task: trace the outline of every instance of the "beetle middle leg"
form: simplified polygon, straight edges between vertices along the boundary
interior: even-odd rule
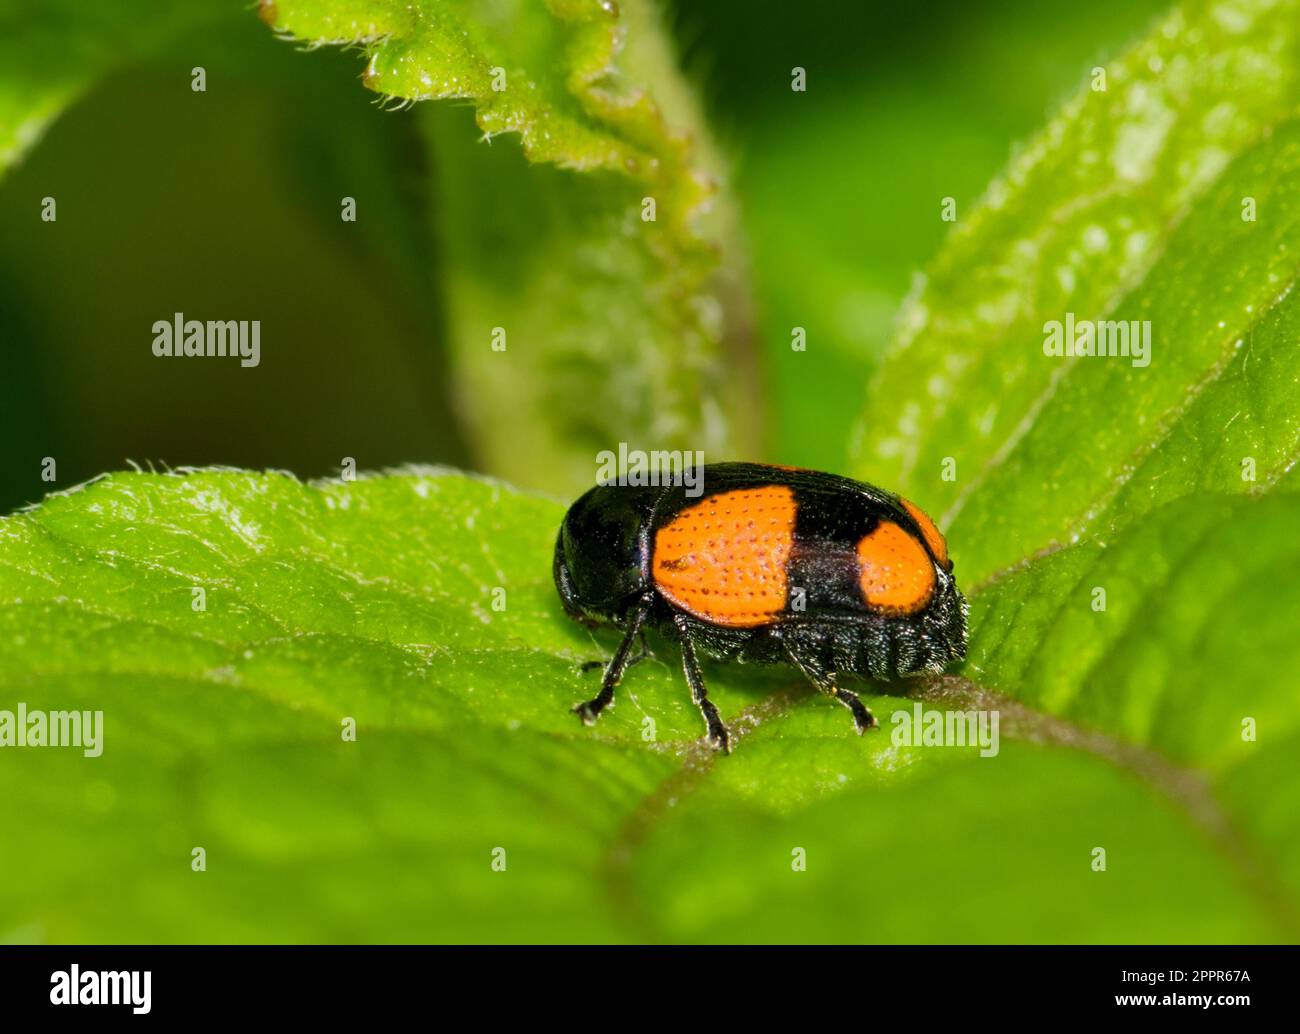
[[[674,618],[679,634],[685,675],[692,692],[692,697],[706,721],[708,742],[716,749],[725,754],[729,752],[729,734],[719,715],[716,706],[709,700],[692,639],[689,621],[681,614]]]
[[[857,732],[861,735],[870,729],[878,727],[878,722],[856,693],[836,685],[836,672],[820,660],[813,651],[800,650],[787,640],[784,644],[786,653],[790,660],[820,692],[832,697],[849,709],[853,716]]]
[[[643,626],[648,614],[648,605],[642,605],[632,614],[624,637],[605,671],[600,691],[593,699],[576,705],[572,710],[587,725],[593,725],[603,710],[612,703],[615,689],[628,667],[646,655]],[[634,641],[641,638],[643,653],[634,659],[629,656]]]

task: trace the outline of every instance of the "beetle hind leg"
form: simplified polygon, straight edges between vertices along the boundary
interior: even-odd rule
[[[872,713],[862,702],[859,696],[852,691],[837,687],[833,691],[833,696],[852,712],[856,730],[860,736],[870,729],[878,728],[878,721]]]
[[[836,682],[836,673],[831,665],[822,660],[817,651],[801,649],[787,640],[784,644],[786,655],[790,660],[820,692],[835,699],[847,708],[853,715],[856,730],[860,736],[870,729],[878,727],[878,722],[856,693],[838,686]]]

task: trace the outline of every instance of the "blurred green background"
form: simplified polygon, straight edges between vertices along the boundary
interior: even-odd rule
[[[304,477],[337,473],[343,456],[367,470],[414,460],[480,467],[461,416],[474,400],[457,397],[449,381],[440,257],[427,229],[430,212],[459,200],[436,196],[428,152],[412,111],[386,111],[358,83],[360,56],[331,48],[308,54],[276,39],[250,10],[234,4],[145,61],[121,68],[92,87],[0,183],[0,335],[5,359],[0,398],[0,508],[4,511],[128,462],[288,469]],[[934,3],[922,9],[883,3],[743,3],[727,0],[669,10],[677,47],[732,165],[747,238],[758,320],[754,357],[771,397],[756,400],[769,459],[826,469],[843,468],[849,432],[899,302],[947,229],[938,212],[945,195],[968,207],[1022,139],[1108,55],[1141,32],[1161,4],[1147,0],[1080,5]],[[262,365],[246,371],[232,361],[168,362],[150,354],[151,324],[179,310],[200,317],[262,320]],[[209,93],[189,92],[189,68],[207,68]],[[808,353],[790,352],[790,328],[807,328]],[[358,198],[358,222],[338,219],[342,196]],[[790,91],[790,68],[808,70],[808,94]],[[58,223],[40,221],[40,199],[57,197]],[[57,460],[57,484],[40,480],[44,457]],[[491,144],[524,158],[509,136]]]

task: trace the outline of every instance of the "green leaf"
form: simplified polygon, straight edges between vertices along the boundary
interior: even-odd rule
[[[627,799],[670,762],[596,739],[577,753],[566,740],[578,732],[566,708],[584,689],[573,664],[598,652],[587,638],[555,618],[546,557],[557,507],[486,482],[433,473],[309,487],[282,476],[208,472],[183,477],[119,474],[0,523],[4,586],[0,668],[6,698],[37,707],[103,709],[105,748],[98,760],[59,750],[0,751],[6,797],[24,801],[24,835],[5,838],[0,925],[52,939],[338,939],[544,937],[549,919],[535,908],[516,919],[522,899],[582,905],[592,844],[630,805]],[[493,882],[489,852],[502,843],[511,850],[513,883]],[[608,937],[612,931],[595,912],[575,922],[569,937]],[[190,851],[200,845],[208,852],[208,872],[190,872]],[[345,716],[357,722],[356,744],[340,739]],[[491,592],[506,590],[506,612],[492,610]],[[205,611],[192,609],[195,587],[206,590]]]
[[[1281,368],[1295,328],[1293,287],[1300,258],[1293,246],[1300,204],[1293,186],[1300,156],[1300,131],[1294,119],[1300,79],[1300,8],[1289,0],[1183,4],[1158,24],[1152,36],[1106,67],[1106,90],[1085,87],[1023,150],[974,211],[962,218],[902,316],[901,340],[873,383],[860,430],[855,470],[866,479],[900,487],[937,513],[953,541],[959,571],[973,583],[1041,549],[1087,536],[1103,537],[1161,503],[1198,491],[1240,492],[1267,487],[1293,465],[1300,444],[1296,381]],[[1078,320],[1150,321],[1151,365],[1137,368],[1124,358],[1060,358],[1044,355],[1045,325],[1071,314]],[[955,481],[942,478],[945,460],[955,464]],[[1247,222],[1246,199],[1254,199],[1256,219]]]
[[[600,676],[578,672],[580,662],[607,656],[614,640],[566,620],[550,583],[550,557],[562,506],[488,481],[432,470],[305,486],[284,475],[213,471],[171,475],[116,474],[0,522],[0,698],[5,708],[103,710],[103,755],[90,759],[73,749],[0,749],[0,793],[21,807],[20,833],[0,840],[0,931],[12,939],[116,941],[267,940],[1254,940],[1286,937],[1286,913],[1202,812],[1214,804],[1166,775],[1172,763],[1005,702],[1007,736],[998,755],[892,744],[889,713],[912,702],[874,698],[886,729],[859,739],[845,710],[810,693],[788,674],[708,665],[709,690],[736,734],[735,754],[714,758],[698,744],[701,726],[670,647],[653,638],[657,656],[628,673],[614,709],[588,730],[567,713]],[[1299,861],[1286,813],[1262,808],[1248,817],[1264,825],[1290,875]],[[1275,773],[1237,767],[1242,794]],[[1090,871],[1093,847],[1110,851],[1106,874]],[[206,872],[191,871],[192,848],[206,849]],[[1242,532],[1261,544],[1272,531],[1251,525]],[[492,870],[493,849],[505,848],[506,871]],[[356,742],[341,735],[347,717],[356,719]],[[792,869],[796,848],[805,852],[807,871]]]
[[[1101,729],[1114,740],[1099,749],[1137,767],[1180,801],[1294,933],[1300,926],[1300,851],[1292,817],[1300,786],[1292,759],[1300,740],[1300,714],[1294,682],[1300,661],[1294,630],[1300,558],[1294,532],[1300,521],[1300,496],[1288,493],[1269,496],[1191,495],[1160,506],[1107,542],[1089,541],[1043,557],[997,580],[975,596],[971,616],[973,635],[964,675],[979,687],[1009,693],[1041,714],[1059,715],[1073,723],[1070,740],[1084,744]],[[963,696],[971,687],[953,676],[943,683]]]
[[[480,132],[475,135],[462,111],[426,111],[437,189],[433,223],[446,260],[450,335],[468,420],[484,467],[528,486],[577,490],[591,482],[596,453],[626,440],[641,448],[700,449],[713,456],[753,444],[758,420],[735,216],[723,184],[725,170],[679,73],[654,5],[646,0],[553,0],[549,2],[460,0],[433,5],[388,1],[287,0],[263,7],[264,17],[292,38],[315,43],[360,43],[368,56],[363,82],[394,102],[468,98]]]
[[[1294,592],[1288,585],[1300,559],[1294,531],[1300,512],[1300,497],[1288,494],[1260,498],[1194,494],[1159,508],[1110,543],[1088,542],[1038,560],[978,593],[971,620],[976,628],[965,671],[984,685],[1014,687],[1017,699],[1046,711],[1118,733],[1125,741],[1156,747],[1164,757],[1222,772],[1258,754],[1261,748],[1241,736],[1244,716],[1268,730],[1268,743],[1300,734],[1300,716],[1291,679],[1300,659],[1294,632]]]

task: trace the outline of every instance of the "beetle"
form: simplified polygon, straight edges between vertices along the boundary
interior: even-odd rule
[[[569,507],[557,535],[553,566],[555,585],[567,615],[590,626],[614,625],[624,636],[606,666],[598,695],[572,709],[589,726],[611,702],[625,671],[648,654],[644,630],[651,626],[680,644],[685,677],[714,748],[727,753],[730,737],[706,691],[698,655],[749,662],[793,665],[819,690],[850,709],[859,735],[878,723],[856,694],[838,683],[841,675],[887,679],[943,669],[965,656],[967,604],[955,581],[946,542],[933,521],[914,503],[869,484],[827,473],[748,462],[703,465],[688,482],[679,475],[657,485],[599,483]]]

